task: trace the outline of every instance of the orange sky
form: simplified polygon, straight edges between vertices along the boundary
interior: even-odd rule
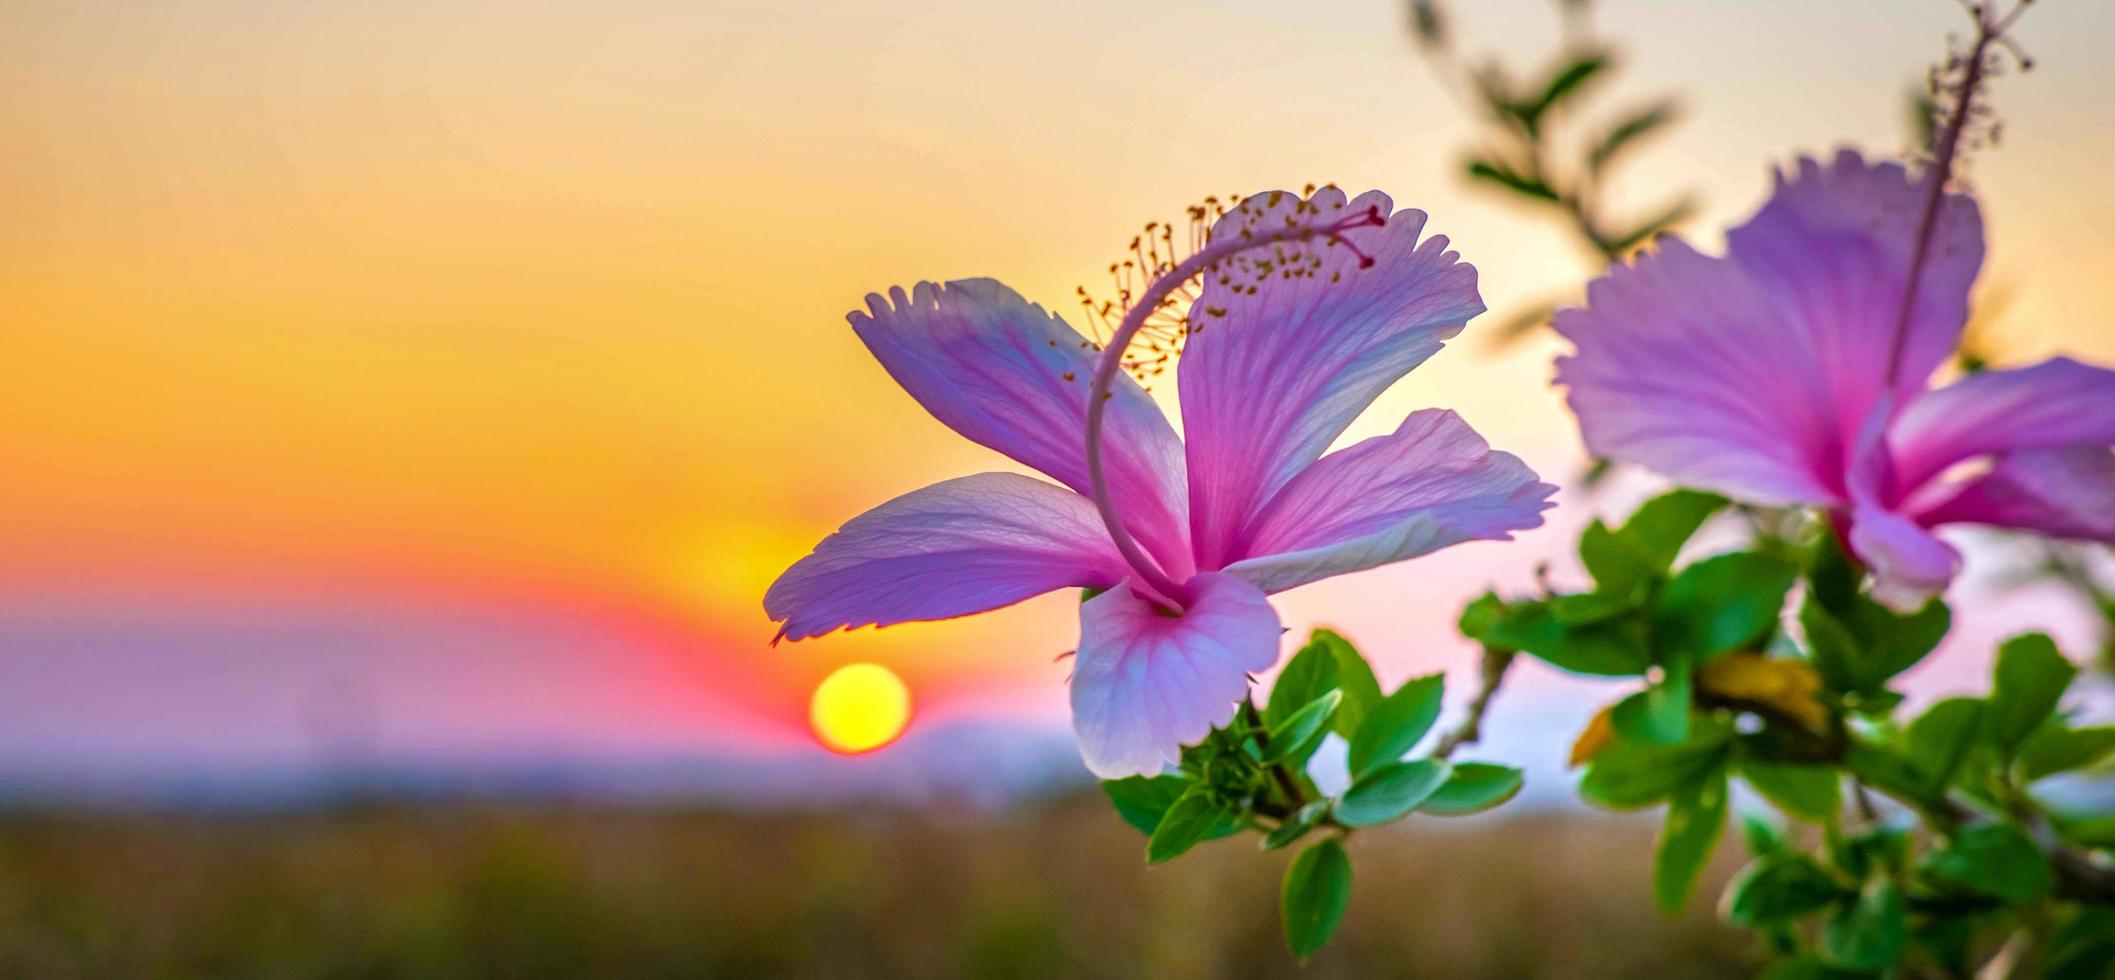
[[[239,615],[276,608],[552,610],[660,638],[582,654],[643,690],[689,685],[700,730],[788,731],[813,681],[841,662],[875,658],[904,672],[925,702],[1059,718],[1073,600],[1056,597],[971,622],[890,629],[771,649],[758,598],[773,575],[844,518],[912,487],[996,464],[922,415],[858,346],[841,318],[868,292],[921,279],[993,275],[1061,311],[1138,225],[1206,194],[1326,181],[1385,188],[1456,240],[1494,310],[1578,280],[1585,268],[1557,234],[1457,180],[1462,125],[1411,53],[1393,3],[778,3],[86,3],[28,0],[0,15],[0,482],[0,601],[13,617],[156,606]],[[1694,186],[1709,204],[1697,238],[1755,206],[1770,162],[1847,141],[1885,152],[1903,145],[1902,95],[1962,17],[1949,1],[1746,3],[1613,2],[1601,23],[1631,57],[1618,91],[1640,98],[1678,86],[1691,114],[1628,175],[1639,203]],[[2017,287],[2001,335],[2019,360],[2059,350],[2115,361],[2115,184],[2105,177],[2115,150],[2115,5],[2038,4],[2020,33],[2042,66],[1999,86],[2007,142],[1972,165],[1991,222],[1994,277]],[[1452,611],[1483,580],[1520,582],[1564,541],[1548,530],[1515,547],[1485,545],[1289,596],[1288,619],[1351,626],[1397,675],[1453,662]],[[1409,408],[1445,404],[1561,482],[1577,459],[1570,426],[1547,387],[1549,343],[1494,356],[1468,337],[1385,398],[1350,438],[1391,428]],[[1470,37],[1548,39],[1546,3],[1474,5]]]

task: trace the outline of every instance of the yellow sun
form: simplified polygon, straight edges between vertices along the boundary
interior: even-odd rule
[[[857,663],[838,668],[818,685],[811,699],[811,724],[819,740],[830,749],[848,754],[869,751],[886,745],[902,733],[910,717],[911,706],[908,688],[898,676],[883,666],[870,663]]]

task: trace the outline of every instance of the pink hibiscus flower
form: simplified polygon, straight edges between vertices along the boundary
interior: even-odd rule
[[[1853,551],[1875,574],[1877,596],[1901,608],[1942,592],[1959,569],[1960,554],[1930,529],[1959,522],[2020,529],[2057,537],[2115,542],[2115,372],[2059,358],[2026,368],[1984,371],[1932,390],[1928,379],[1958,346],[1984,250],[1980,212],[1971,197],[1948,193],[1939,207],[1921,271],[1912,272],[1925,187],[1893,163],[1872,164],[1846,150],[1827,165],[1806,159],[1751,220],[1730,232],[1724,258],[1707,257],[1675,239],[1590,285],[1586,308],[1561,311],[1554,324],[1577,350],[1557,363],[1587,446],[1597,456],[1642,465],[1680,483],[1763,504],[1828,507]]]
[[[1426,217],[1373,192],[1352,201],[1327,188],[1308,199],[1280,192],[1250,198],[1216,222],[1200,251],[1167,269],[1138,295],[1105,351],[995,280],[967,280],[874,296],[848,320],[881,364],[929,412],[956,431],[1058,481],[1001,472],[962,477],[909,493],[852,520],[781,576],[764,597],[766,611],[793,640],[841,629],[983,613],[1061,587],[1107,590],[1084,603],[1071,688],[1074,723],[1088,768],[1104,777],[1158,772],[1235,713],[1253,674],[1276,662],[1282,628],[1267,594],[1538,525],[1551,492],[1517,457],[1494,451],[1452,411],[1416,411],[1395,431],[1325,455],[1325,450],[1382,391],[1426,359],[1483,309],[1473,273],[1439,235],[1420,239]],[[1202,282],[1177,334],[1192,334],[1177,366],[1186,441],[1122,366],[1130,338],[1151,321],[1167,326],[1171,300]]]

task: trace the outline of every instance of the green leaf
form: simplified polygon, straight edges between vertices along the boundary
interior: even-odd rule
[[[1919,867],[1931,877],[2015,903],[2025,903],[2048,893],[2054,885],[2054,875],[2048,860],[2024,832],[2009,824],[1987,823],[1960,830],[1944,847],[1929,854]]]
[[[1275,681],[1262,713],[1267,728],[1279,727],[1294,714],[1308,706],[1328,692],[1339,688],[1335,656],[1327,644],[1315,636],[1288,660]]]
[[[2115,851],[2115,816],[2098,816],[2057,820],[2053,821],[2057,830],[2066,840],[2093,849]]]
[[[1434,674],[1412,679],[1377,705],[1350,738],[1347,763],[1354,777],[1362,776],[1380,766],[1397,761],[1422,739],[1437,720],[1442,706],[1444,674]]]
[[[1580,796],[1591,804],[1614,809],[1632,809],[1663,801],[1682,787],[1706,777],[1720,766],[1728,749],[1730,733],[1721,726],[1692,725],[1692,739],[1678,746],[1655,746],[1619,739],[1595,756],[1579,785]]]
[[[1797,575],[1796,567],[1782,559],[1754,552],[1736,552],[1696,562],[1675,575],[1662,592],[1654,617],[1663,660],[1670,655],[1687,655],[1699,661],[1728,651],[1756,647],[1777,625],[1788,592]]]
[[[2031,782],[2052,775],[2092,766],[2115,753],[2115,727],[2070,728],[2059,719],[2051,718],[2021,745],[2016,764],[2022,781]]]
[[[1901,892],[1893,882],[1884,878],[1875,878],[1866,884],[1855,902],[1842,906],[1829,918],[1822,935],[1821,952],[1834,966],[1859,970],[1880,970],[1895,962],[1901,953],[1907,938],[1906,908]]]
[[[1765,857],[1785,851],[1788,841],[1782,829],[1764,817],[1750,813],[1742,815],[1741,821],[1744,843],[1753,857]]]
[[[1628,252],[1657,234],[1684,221],[1695,211],[1697,204],[1693,198],[1685,196],[1667,205],[1632,227],[1630,231],[1615,236],[1605,243],[1604,249],[1611,254],[1620,255]]]
[[[1179,856],[1210,836],[1221,823],[1231,815],[1231,811],[1214,797],[1207,786],[1194,785],[1171,805],[1149,838],[1147,850],[1148,863],[1159,864]]]
[[[1670,100],[1651,105],[1622,117],[1595,142],[1589,156],[1589,166],[1592,172],[1598,173],[1623,150],[1672,121],[1677,111],[1675,104]]]
[[[1906,756],[1890,747],[1854,739],[1845,750],[1844,767],[1858,779],[1876,788],[1914,800],[1936,802],[1937,795],[1921,772],[1909,762]]]
[[[1159,825],[1164,815],[1191,785],[1190,779],[1177,775],[1162,775],[1153,777],[1135,776],[1101,782],[1101,787],[1122,819],[1142,833],[1151,835]]]
[[[1729,884],[1721,910],[1722,918],[1729,924],[1745,928],[1781,925],[1850,897],[1853,893],[1839,884],[1822,866],[1803,853],[1783,852],[1751,863]]]
[[[1543,114],[1580,90],[1607,66],[1607,59],[1602,55],[1594,54],[1579,57],[1571,61],[1554,73],[1545,85],[1543,91],[1530,105],[1531,116],[1538,119]]]
[[[1259,762],[1269,765],[1292,758],[1304,758],[1325,730],[1334,712],[1343,699],[1341,690],[1332,688],[1278,724],[1269,727],[1266,747]]]
[[[1330,804],[1326,801],[1314,801],[1303,806],[1279,826],[1268,833],[1261,844],[1261,848],[1266,851],[1281,848],[1305,835],[1329,812]]]
[[[1618,702],[1610,716],[1616,731],[1626,738],[1649,745],[1672,745],[1682,743],[1688,736],[1692,699],[1691,671],[1685,662],[1670,665],[1661,681]]]
[[[1445,816],[1468,815],[1493,809],[1514,797],[1525,786],[1522,770],[1504,765],[1476,762],[1454,763],[1447,780],[1418,807],[1419,812]]]
[[[1708,518],[1726,505],[1726,499],[1714,494],[1682,489],[1650,499],[1640,506],[1627,521],[1621,533],[1632,546],[1641,551],[1657,572],[1665,573],[1671,567],[1682,548]]]
[[[1862,644],[1846,625],[1824,606],[1815,591],[1802,605],[1798,617],[1812,662],[1828,689],[1841,692],[1861,692],[1871,688],[1866,680],[1865,659]]]
[[[1565,627],[1579,627],[1607,621],[1635,610],[1637,604],[1634,595],[1623,593],[1595,592],[1589,593],[1550,596],[1546,601],[1550,613]]]
[[[1582,534],[1579,547],[1582,562],[1595,581],[1597,592],[1603,595],[1629,598],[1666,569],[1650,553],[1626,535],[1611,529],[1597,519],[1589,525]]]
[[[1935,599],[1913,614],[1898,614],[1862,595],[1843,597],[1841,616],[1822,603],[1818,578],[1815,591],[1801,609],[1799,618],[1817,669],[1831,690],[1849,693],[1874,694],[1880,692],[1887,681],[1920,661],[1934,649],[1950,627],[1950,609]]]
[[[2058,651],[2053,641],[2045,634],[2033,633],[2013,638],[2000,646],[1995,671],[1995,682],[1985,729],[1995,746],[2009,754],[2051,715],[2077,672],[2076,668]]]
[[[1650,646],[1641,625],[1629,618],[1578,626],[1567,625],[1554,614],[1550,605],[1542,602],[1510,603],[1488,619],[1470,623],[1465,615],[1465,633],[1496,649],[1527,652],[1561,669],[1596,676],[1640,676],[1650,665]],[[1491,613],[1488,607],[1478,612]]]
[[[1947,633],[1951,622],[1950,608],[1935,598],[1913,614],[1898,614],[1875,602],[1862,600],[1854,605],[1853,625],[1866,641],[1874,662],[1871,686],[1876,687],[1913,666],[1934,650]]]
[[[2087,906],[2077,910],[2069,922],[2062,927],[2050,941],[2047,967],[2049,980],[2106,980],[2108,974],[2107,965],[2115,962],[2115,909],[2107,906]]]
[[[1983,724],[1985,704],[1981,699],[1951,698],[1934,704],[1910,724],[1904,736],[1903,756],[1926,790],[1936,792],[1945,786],[1967,755]]]
[[[1788,815],[1825,824],[1835,819],[1841,807],[1841,780],[1836,770],[1830,766],[1780,763],[1748,759],[1740,763],[1740,774],[1755,790]]]
[[[1715,768],[1707,775],[1680,788],[1672,795],[1655,858],[1653,873],[1655,898],[1662,912],[1671,915],[1679,911],[1687,901],[1722,832],[1727,812],[1727,787],[1723,771]]]
[[[1303,961],[1328,943],[1348,907],[1353,874],[1348,858],[1339,840],[1327,839],[1310,846],[1300,853],[1288,868],[1281,890],[1281,918],[1288,945],[1294,956]]]
[[[1467,167],[1469,177],[1491,183],[1527,197],[1553,202],[1559,200],[1557,193],[1547,184],[1538,178],[1518,173],[1501,164],[1479,159],[1470,161]]]
[[[1311,644],[1319,644],[1329,651],[1336,668],[1336,684],[1345,696],[1334,716],[1333,731],[1348,740],[1363,723],[1367,715],[1382,700],[1382,692],[1369,664],[1348,640],[1328,629],[1316,629],[1311,636]]]
[[[1444,762],[1428,758],[1384,765],[1357,779],[1333,808],[1336,819],[1347,826],[1362,827],[1385,823],[1402,817],[1431,797],[1448,779],[1450,767]]]

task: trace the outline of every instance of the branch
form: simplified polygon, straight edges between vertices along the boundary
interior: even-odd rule
[[[1466,715],[1456,727],[1443,735],[1432,753],[1432,758],[1445,760],[1462,745],[1478,743],[1482,721],[1505,678],[1506,673],[1517,654],[1485,645],[1480,668],[1479,688],[1469,704]]]

